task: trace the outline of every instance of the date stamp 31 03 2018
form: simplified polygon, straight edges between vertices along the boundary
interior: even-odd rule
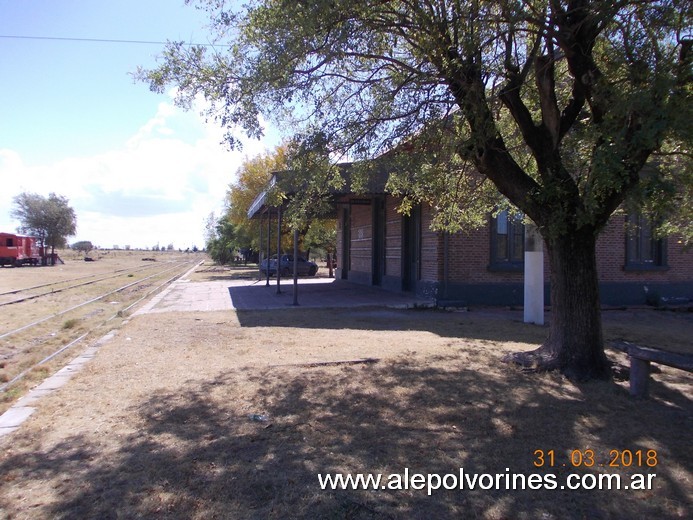
[[[599,453],[591,449],[574,449],[566,452],[562,455],[553,449],[536,449],[533,453],[534,457],[533,464],[536,468],[554,468],[558,467],[583,468],[603,467],[608,468],[655,468],[659,462],[657,450],[653,449],[612,449],[604,453]]]

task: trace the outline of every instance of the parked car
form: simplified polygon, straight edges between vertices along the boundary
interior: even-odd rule
[[[299,256],[297,258],[298,276],[314,276],[318,270],[318,265]],[[282,277],[288,277],[293,275],[294,263],[294,255],[284,254],[280,258],[280,272]],[[270,276],[276,275],[277,269],[277,255],[273,255],[269,260],[269,272]],[[262,274],[267,275],[268,267],[268,260],[264,259],[260,265],[260,270]]]

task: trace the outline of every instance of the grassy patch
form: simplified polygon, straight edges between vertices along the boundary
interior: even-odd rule
[[[62,329],[65,330],[73,329],[74,328],[79,324],[79,320],[74,318],[72,318],[64,321],[62,325]]]

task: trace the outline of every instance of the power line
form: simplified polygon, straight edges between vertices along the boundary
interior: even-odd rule
[[[69,41],[78,42],[101,43],[134,44],[157,45],[166,45],[173,42],[138,40],[112,39],[88,38],[64,37],[38,36],[12,35],[0,35],[0,38],[5,39],[45,40],[54,41]],[[230,45],[205,43],[184,43],[184,45],[194,46],[219,47],[230,47]]]

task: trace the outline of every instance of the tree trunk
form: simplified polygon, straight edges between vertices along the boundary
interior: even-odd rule
[[[509,355],[506,360],[539,370],[558,370],[571,380],[605,379],[610,376],[610,364],[604,352],[596,258],[596,234],[592,229],[570,233],[546,242],[551,271],[551,306],[549,332],[548,338],[540,348],[534,351]]]

